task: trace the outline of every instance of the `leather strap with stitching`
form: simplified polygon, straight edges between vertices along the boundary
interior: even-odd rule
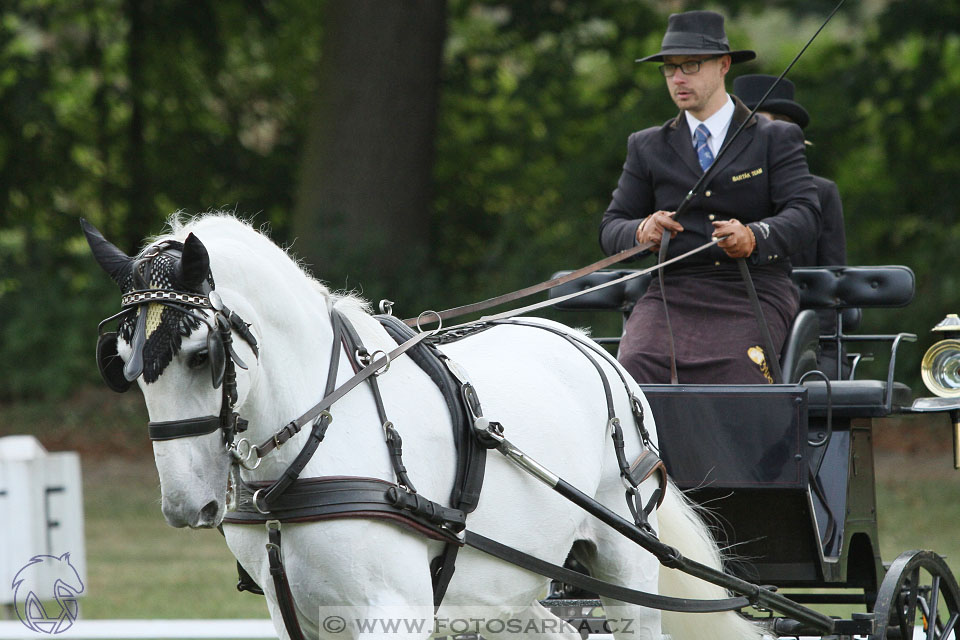
[[[500,559],[533,572],[594,593],[620,601],[662,610],[695,613],[719,612],[737,610],[751,605],[749,598],[743,596],[712,600],[698,600],[665,596],[640,591],[606,582],[548,562],[468,530],[465,534],[465,544]]]
[[[448,309],[440,312],[433,312],[427,317],[422,320],[418,318],[409,318],[402,321],[412,327],[427,323],[440,321],[484,310],[533,295],[590,274],[594,272],[627,259],[652,248],[652,243],[643,243],[581,268],[566,275],[548,280],[513,292],[478,302]]]

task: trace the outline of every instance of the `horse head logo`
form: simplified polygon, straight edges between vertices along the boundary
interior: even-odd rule
[[[48,634],[58,634],[70,628],[77,618],[78,610],[77,596],[84,592],[84,586],[76,569],[70,562],[70,553],[65,553],[60,556],[42,555],[34,556],[14,577],[12,585],[14,590],[15,608],[20,621],[32,631]],[[53,602],[48,602],[49,612],[36,594],[49,591],[52,582],[55,606]]]

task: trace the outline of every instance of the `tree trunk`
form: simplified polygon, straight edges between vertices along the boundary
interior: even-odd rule
[[[319,70],[319,92],[302,161],[293,228],[296,239],[292,250],[310,264],[315,274],[338,288],[361,286],[369,294],[416,279],[411,271],[423,262],[428,242],[432,188],[432,173],[440,65],[445,29],[445,0],[329,0],[325,11],[322,57]]]
[[[129,96],[130,118],[127,130],[128,144],[126,152],[129,175],[129,186],[127,190],[127,203],[129,208],[123,226],[122,249],[132,255],[138,251],[143,240],[150,233],[154,219],[153,201],[147,167],[146,150],[144,135],[144,44],[146,37],[146,20],[142,0],[126,0],[125,7],[130,26],[127,38],[127,70],[129,81]]]

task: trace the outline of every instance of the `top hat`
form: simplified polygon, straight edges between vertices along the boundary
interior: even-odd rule
[[[794,99],[794,85],[788,78],[783,78],[764,101],[759,110],[782,115],[788,117],[803,129],[809,124],[810,117],[807,111],[798,103]],[[733,82],[733,93],[750,109],[754,108],[777,78],[774,76],[758,74],[751,74],[738,77]]]
[[[724,29],[724,19],[721,14],[710,11],[690,11],[669,16],[667,29],[663,38],[660,52],[637,60],[635,62],[663,61],[663,56],[680,55],[726,54],[730,55],[733,63],[751,60],[757,56],[753,50],[739,50],[731,51]]]

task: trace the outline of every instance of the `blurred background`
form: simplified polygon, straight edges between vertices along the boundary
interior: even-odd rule
[[[333,288],[357,290],[373,302],[388,296],[401,318],[497,295],[601,258],[596,229],[619,175],[630,132],[664,122],[677,112],[654,65],[636,65],[634,59],[658,49],[669,12],[708,8],[724,12],[732,47],[756,49],[758,60],[734,66],[731,77],[745,73],[779,74],[834,6],[833,0],[742,0],[708,3],[677,0],[349,0],[4,0],[0,9],[0,433],[36,433],[48,447],[80,449],[97,495],[88,499],[88,527],[101,527],[103,549],[89,552],[91,568],[125,552],[136,558],[146,519],[160,528],[156,540],[192,540],[204,533],[164,531],[139,393],[117,398],[100,385],[93,356],[97,322],[118,310],[118,291],[90,257],[77,220],[85,216],[126,252],[134,254],[173,212],[227,211],[254,220]],[[913,331],[921,340],[900,350],[898,375],[920,394],[919,361],[931,338],[928,330],[948,312],[960,312],[960,222],[956,194],[960,163],[960,3],[927,0],[849,0],[789,74],[813,120],[806,130],[811,170],[838,182],[845,211],[849,264],[908,264],[917,274],[917,298],[909,308],[864,315],[864,331]],[[885,440],[896,453],[924,451],[949,437],[945,428],[927,440],[907,441],[899,434]],[[213,534],[203,537],[216,552],[217,584],[233,570],[225,550]],[[140,497],[143,517],[122,528],[130,511],[123,501]],[[116,615],[116,602],[98,601],[96,615]],[[143,567],[133,563],[129,587],[143,582]],[[191,576],[175,571],[170,580],[195,584]],[[102,576],[101,587],[122,580]],[[935,472],[930,487],[943,487]]]

